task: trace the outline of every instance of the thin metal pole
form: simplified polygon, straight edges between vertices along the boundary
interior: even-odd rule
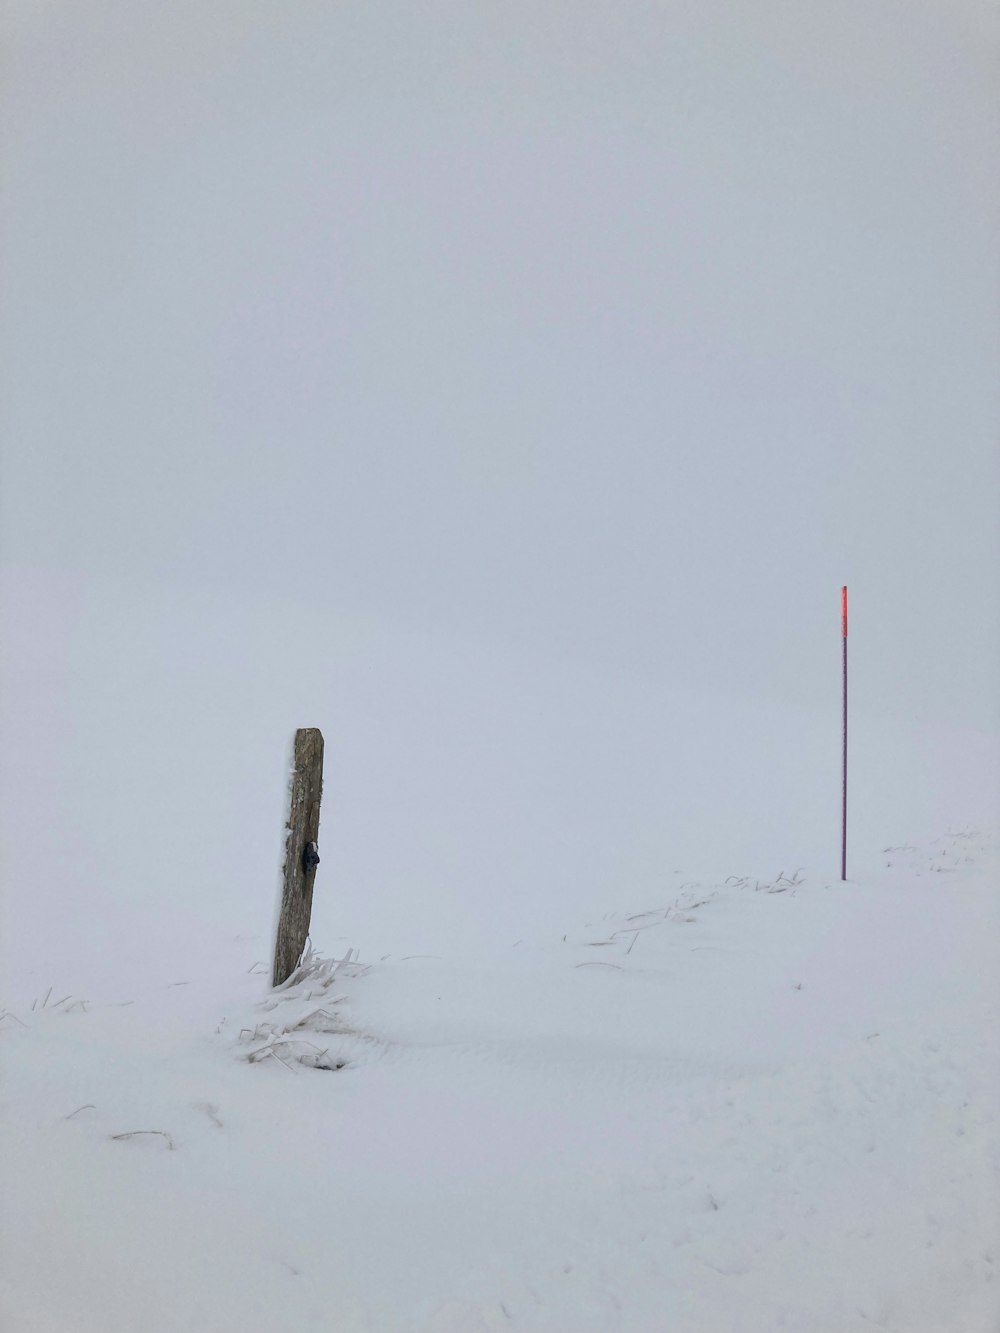
[[[847,789],[848,730],[848,586],[842,586],[842,643],[843,665],[843,728],[842,771],[842,835],[841,858],[841,879],[846,882],[847,854]]]

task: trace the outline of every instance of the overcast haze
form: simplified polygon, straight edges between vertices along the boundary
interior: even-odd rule
[[[996,6],[973,3],[777,3],[151,4],[9,3],[3,102],[3,797],[11,936],[75,918],[65,899],[99,901],[122,923],[140,901],[168,928],[206,898],[267,926],[279,853],[284,750],[296,725],[323,726],[328,760],[323,913],[374,951],[415,895],[432,904],[420,930],[482,926],[486,912],[578,893],[582,903],[674,871],[757,870],[768,858],[820,856],[819,873],[835,873],[839,775],[839,585],[851,585],[859,847],[987,817],[995,808],[1000,695],[998,26]]]

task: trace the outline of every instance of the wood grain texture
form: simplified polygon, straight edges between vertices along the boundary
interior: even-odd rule
[[[272,985],[280,985],[291,975],[300,960],[309,932],[316,866],[307,864],[305,854],[308,844],[318,844],[324,749],[323,736],[318,728],[303,728],[296,730],[283,877],[282,899],[275,945]]]

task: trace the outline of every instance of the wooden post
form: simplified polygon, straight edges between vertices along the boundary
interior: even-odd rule
[[[283,879],[283,890],[275,946],[272,985],[279,986],[293,973],[301,958],[309,932],[314,881],[319,858],[317,849],[321,798],[324,743],[320,729],[304,728],[296,731]]]

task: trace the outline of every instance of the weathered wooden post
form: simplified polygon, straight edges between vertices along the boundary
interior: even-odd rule
[[[273,986],[281,985],[293,973],[301,958],[309,932],[314,881],[319,858],[317,845],[318,841],[324,746],[322,733],[316,728],[303,728],[295,731],[294,768],[291,787],[283,878],[283,890],[276,937],[272,981]]]

